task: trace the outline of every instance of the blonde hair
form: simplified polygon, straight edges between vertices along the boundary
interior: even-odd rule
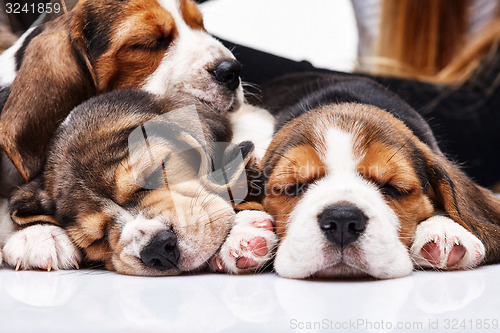
[[[470,0],[383,0],[378,38],[375,44],[374,56],[368,63],[367,68],[372,74],[413,78],[441,83],[461,82],[469,78],[478,67],[482,59],[496,49],[500,36],[500,6],[497,5],[497,10],[492,22],[474,36],[470,36],[468,31],[470,12]]]

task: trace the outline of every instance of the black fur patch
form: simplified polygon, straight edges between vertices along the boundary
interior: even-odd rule
[[[26,49],[30,42],[37,36],[42,33],[43,29],[42,25],[34,29],[25,39],[22,45],[16,53],[15,55],[16,69],[17,70],[19,70],[23,60]]]
[[[388,112],[405,123],[414,133],[417,137],[433,149],[438,149],[437,143],[430,128],[424,119],[408,104],[397,95],[374,81],[365,77],[343,74],[300,73],[290,75],[274,80],[262,87],[264,108],[268,109],[277,114],[278,122],[277,130],[288,122],[313,109],[329,104],[356,103],[372,105]]]
[[[1,111],[5,105],[10,94],[10,87],[4,87],[0,88],[0,113]]]
[[[103,10],[102,8],[97,8],[90,2],[85,4],[84,15],[83,20],[84,24],[83,31],[87,44],[87,50],[89,59],[91,63],[96,59],[107,51],[109,47],[112,27],[116,17],[120,15],[121,8],[123,8],[123,5],[118,6],[107,3],[99,6],[112,7],[107,10]]]

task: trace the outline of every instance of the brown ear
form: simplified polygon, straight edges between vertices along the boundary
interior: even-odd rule
[[[95,94],[92,70],[86,55],[84,42],[78,33],[78,26],[73,23],[77,18],[76,12],[71,12],[46,24],[42,33],[32,39],[26,48],[21,66],[15,79],[10,88],[10,95],[0,115],[0,144],[26,181],[34,178],[40,170],[43,162],[47,147],[57,127],[65,118],[74,107]]]
[[[470,179],[456,166],[440,154],[435,153],[431,153],[427,158],[431,197],[435,204],[437,209],[443,210],[448,216],[474,234],[482,241],[486,248],[486,256],[485,263],[492,263],[500,261],[500,198],[496,196],[490,191],[476,184]]]
[[[54,217],[55,213],[55,205],[44,190],[42,179],[39,177],[32,181],[19,187],[18,189],[14,191],[10,200],[10,212],[13,221],[20,226],[40,222],[58,224]]]

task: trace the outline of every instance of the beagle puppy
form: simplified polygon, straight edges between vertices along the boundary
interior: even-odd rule
[[[93,96],[109,91],[126,88],[138,88],[159,95],[169,92],[178,92],[188,94],[223,112],[238,108],[244,98],[239,77],[240,65],[229,50],[205,31],[202,16],[193,0],[81,0],[71,11],[40,26],[30,29],[10,48],[0,55],[0,145],[25,182],[32,179],[41,171],[47,146],[55,130],[74,107]]]
[[[477,185],[441,153],[429,127],[420,115],[397,96],[371,80],[359,76],[327,74],[298,74],[278,79],[263,87],[262,105],[276,116],[276,132],[260,164],[263,206],[275,219],[277,234],[280,240],[273,266],[279,275],[289,278],[338,278],[368,276],[381,279],[402,277],[410,274],[414,268],[424,267],[449,270],[474,268],[480,264],[491,264],[500,262],[500,199],[488,190]]]
[[[247,190],[245,167],[251,156],[253,146],[249,141],[233,146],[227,144],[232,136],[227,116],[187,94],[172,93],[161,98],[139,90],[123,90],[100,95],[75,108],[57,130],[49,148],[46,165],[39,176],[15,190],[10,201],[11,218],[20,226],[30,226],[14,234],[4,247],[5,262],[18,269],[40,268],[48,270],[77,267],[84,256],[87,261],[104,263],[106,268],[124,274],[153,276],[170,275],[207,269],[236,273],[261,269],[269,260],[277,240],[272,228],[271,217],[264,212],[245,210],[236,214],[232,205],[244,201]]]

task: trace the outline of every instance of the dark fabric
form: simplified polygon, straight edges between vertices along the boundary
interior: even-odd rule
[[[0,7],[7,12],[7,4],[11,4],[13,10],[20,9],[19,12],[15,12],[7,13],[10,22],[11,28],[14,33],[22,32],[28,29],[36,20],[40,15],[38,11],[38,4],[44,3],[49,3],[50,0],[7,0],[1,4]],[[32,10],[32,4],[35,10]]]
[[[450,158],[460,164],[465,172],[482,186],[491,186],[500,181],[500,51],[498,56],[488,63],[471,79],[460,87],[436,85],[413,80],[366,76],[371,77],[384,86],[396,93],[420,113],[429,124],[438,140],[441,150]],[[316,68],[307,62],[297,62],[229,42],[223,41],[232,51],[243,65],[242,74],[242,80],[256,85],[260,85],[282,75],[299,72],[308,72],[312,71],[350,75],[343,73]],[[259,89],[249,87],[249,98],[251,102],[258,102]]]

